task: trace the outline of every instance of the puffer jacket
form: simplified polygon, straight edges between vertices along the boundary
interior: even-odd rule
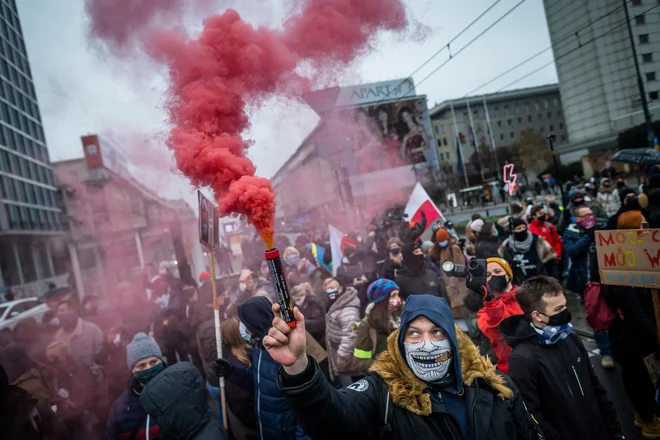
[[[601,187],[597,196],[597,200],[604,210],[607,216],[610,217],[616,214],[619,209],[621,204],[617,188],[610,191],[605,191],[605,189]]]
[[[106,427],[104,440],[128,440],[136,424],[140,422],[140,428],[135,438],[144,440],[148,429],[148,439],[156,439],[160,433],[160,427],[154,420],[150,420],[147,428],[147,413],[140,402],[141,385],[133,378],[132,378],[123,394],[115,401],[110,410]]]
[[[466,425],[475,440],[538,440],[543,438],[531,419],[513,382],[507,377],[497,372],[488,360],[479,355],[478,349],[462,331],[454,326],[451,311],[444,300],[428,295],[415,295],[408,300],[402,313],[401,333],[397,329],[388,339],[388,350],[378,357],[367,377],[346,388],[337,390],[329,384],[311,357],[307,369],[297,376],[290,376],[280,369],[279,385],[302,425],[314,438],[319,440],[350,439],[415,439],[456,440],[465,438],[456,418],[451,415],[450,400],[458,408],[463,404],[466,411]],[[403,336],[409,323],[420,315],[424,315],[448,334],[453,353],[454,382],[439,391],[430,391],[429,385],[416,377],[401,356]],[[383,428],[386,414],[389,434]]]
[[[266,335],[272,325],[273,315],[270,302],[265,297],[254,297],[238,307],[238,316],[250,332],[256,343],[251,354],[252,366],[248,368],[235,365],[232,373],[226,380],[249,390],[254,390],[255,406],[255,414],[257,418],[257,429],[260,440],[309,440],[298,424],[294,415],[277,386],[276,379],[280,365],[274,361],[268,352],[260,342]]]
[[[226,440],[226,434],[221,424],[213,417],[208,409],[207,394],[204,380],[197,369],[190,362],[180,362],[166,369],[148,383],[145,387],[140,397],[140,402],[147,412],[159,424],[161,432],[158,440]]]
[[[353,329],[355,324],[360,322],[360,303],[357,290],[349,286],[341,294],[330,307],[326,316],[326,349],[328,353],[329,368],[330,374],[333,378],[338,375],[355,375],[360,372],[360,368],[354,357],[354,350],[356,342],[356,335]]]

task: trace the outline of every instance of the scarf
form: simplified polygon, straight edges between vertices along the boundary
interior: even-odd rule
[[[527,238],[523,241],[517,241],[513,236],[509,238],[508,246],[515,252],[522,253],[527,253],[531,247],[533,240],[533,235],[528,230]]]

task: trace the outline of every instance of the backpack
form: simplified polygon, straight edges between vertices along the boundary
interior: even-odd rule
[[[610,327],[616,316],[606,303],[601,290],[601,284],[597,282],[589,282],[585,288],[584,294],[585,308],[585,316],[590,326],[596,331],[605,331]]]

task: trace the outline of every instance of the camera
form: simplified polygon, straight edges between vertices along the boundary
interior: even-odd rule
[[[487,280],[487,261],[484,259],[479,259],[473,258],[465,265],[458,265],[449,260],[442,262],[442,269],[446,276],[451,277],[466,278],[466,284],[469,289],[477,292],[481,292],[483,286],[486,286]]]

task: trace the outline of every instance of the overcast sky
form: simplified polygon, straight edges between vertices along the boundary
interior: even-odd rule
[[[18,0],[18,7],[42,115],[51,161],[82,157],[80,136],[91,133],[110,133],[124,140],[128,149],[136,153],[131,160],[152,162],[165,171],[171,155],[158,141],[164,137],[162,105],[164,84],[163,78],[144,70],[103,58],[90,46],[86,36],[87,23],[82,0]],[[493,29],[423,83],[418,84],[429,72],[447,59],[446,50],[414,77],[418,94],[427,94],[430,107],[446,99],[460,97],[533,54],[549,46],[550,42],[541,0],[528,0]],[[412,15],[426,31],[424,41],[409,35],[405,37],[384,34],[379,36],[373,53],[355,63],[342,78],[341,86],[406,77],[491,4],[494,0],[406,0]],[[316,115],[302,104],[280,100],[254,112],[250,137],[255,143],[250,152],[260,175],[270,178],[295,150],[316,123]],[[282,0],[242,0],[236,8],[248,21],[256,24],[278,26],[283,15]],[[185,180],[166,171],[147,174],[142,166],[139,179],[168,197],[183,197],[192,202],[192,192]],[[503,0],[484,19],[451,46],[454,53],[491,23],[516,4],[520,0]],[[552,55],[549,50],[545,55],[478,92],[494,92],[551,59]],[[510,87],[517,88],[557,82],[556,73],[553,65]],[[144,139],[150,139],[153,146],[146,150]]]

